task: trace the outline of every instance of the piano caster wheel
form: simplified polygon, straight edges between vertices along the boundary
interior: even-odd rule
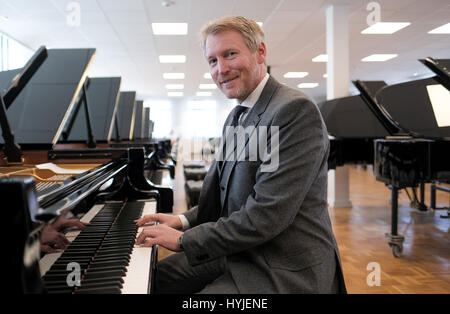
[[[394,257],[398,258],[401,256],[403,249],[404,236],[398,235],[386,234],[386,237],[388,237],[388,243],[392,250]]]
[[[394,244],[390,243],[390,246],[392,250],[393,255],[397,258],[401,257],[401,256],[403,249],[403,248],[401,244],[400,245],[398,244]]]

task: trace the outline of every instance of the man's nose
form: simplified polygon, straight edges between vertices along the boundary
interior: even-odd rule
[[[228,64],[227,60],[221,59],[219,59],[218,62],[218,71],[220,75],[222,75],[228,73],[230,70],[229,64]]]

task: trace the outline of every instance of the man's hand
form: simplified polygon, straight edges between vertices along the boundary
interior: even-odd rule
[[[61,231],[62,229],[69,228],[76,228],[81,230],[85,228],[88,224],[88,223],[81,222],[79,219],[67,219],[62,215],[61,215],[51,224],[54,229],[58,231]]]
[[[139,235],[136,240],[136,244],[141,246],[148,247],[156,244],[164,247],[172,251],[178,252],[182,251],[178,243],[178,239],[183,232],[177,230],[168,226],[163,224],[158,224],[160,225],[146,227]]]
[[[183,229],[182,228],[182,224],[180,219],[177,215],[158,213],[159,214],[154,214],[146,215],[143,217],[135,221],[138,226],[141,227],[149,223],[158,222],[162,225],[166,225],[166,226],[179,230]]]
[[[54,229],[52,225],[48,225],[43,228],[40,239],[41,249],[42,252],[51,253],[55,252],[59,249],[64,250],[70,242],[63,234]]]

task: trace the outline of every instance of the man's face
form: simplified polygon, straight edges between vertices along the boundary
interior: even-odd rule
[[[234,30],[230,30],[208,35],[205,46],[205,54],[210,67],[210,73],[215,83],[227,98],[236,98],[241,103],[245,100],[250,93],[255,89],[265,74],[264,67],[264,63],[266,52],[265,46],[263,43],[255,52],[251,52],[240,33]]]

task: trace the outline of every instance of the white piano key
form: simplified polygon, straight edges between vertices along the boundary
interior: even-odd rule
[[[123,288],[121,289],[122,294],[148,294],[148,290],[151,266],[151,261],[152,247],[140,247],[135,245],[131,254],[129,266],[127,268],[127,272],[124,278]],[[146,215],[156,213],[156,201],[146,201],[143,210],[142,217]],[[139,227],[137,235],[142,231],[143,227]]]

